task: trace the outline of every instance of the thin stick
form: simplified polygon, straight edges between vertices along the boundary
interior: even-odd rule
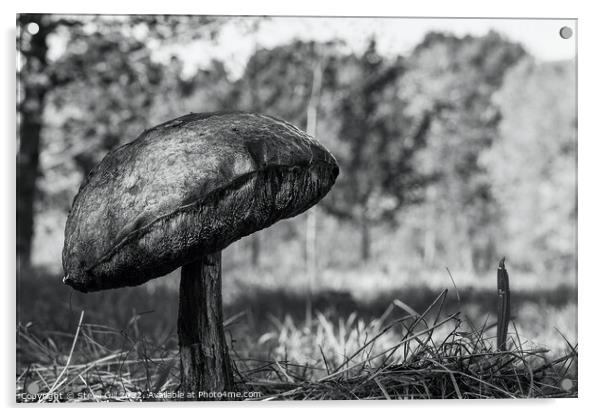
[[[505,258],[502,258],[499,263],[497,274],[498,299],[497,304],[497,348],[501,351],[506,351],[506,341],[508,332],[510,299],[509,282],[509,278],[505,266]]]

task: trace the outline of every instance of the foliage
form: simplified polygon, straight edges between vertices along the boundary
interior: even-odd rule
[[[492,265],[498,252],[495,242],[498,229],[499,207],[492,192],[487,167],[480,163],[480,155],[498,139],[498,125],[501,115],[491,98],[502,82],[505,73],[526,54],[520,45],[506,40],[497,33],[491,32],[482,37],[466,36],[462,38],[440,33],[430,33],[414,50],[410,58],[411,67],[403,81],[403,94],[417,112],[435,102],[443,109],[432,125],[427,147],[422,156],[422,166],[428,173],[436,175],[438,179],[427,191],[426,214],[421,216],[425,222],[425,233],[436,234],[426,237],[427,244],[433,247],[424,247],[427,264],[437,256],[445,257],[447,265],[480,271],[485,270]]]
[[[508,73],[503,85],[494,98],[503,115],[500,127],[501,137],[481,159],[490,168],[493,191],[501,205],[501,219],[505,236],[512,236],[512,244],[505,243],[503,249],[517,265],[542,273],[551,269],[569,273],[574,270],[576,261],[577,179],[576,175],[577,137],[575,66],[573,62],[536,63],[531,59],[525,59]],[[533,263],[532,258],[537,258],[539,262]],[[512,161],[512,169],[507,168]]]
[[[532,173],[522,179],[522,192],[513,192],[499,160],[514,166],[525,155],[507,139],[515,121],[517,105],[506,105],[503,98],[492,99],[500,88],[508,89],[518,71],[507,72],[526,55],[522,47],[494,33],[478,37],[430,33],[408,56],[382,57],[375,42],[369,43],[361,55],[352,54],[342,41],[315,42],[298,40],[271,48],[257,48],[250,58],[241,79],[231,79],[225,63],[215,60],[191,75],[184,75],[182,60],[174,55],[169,61],[156,61],[152,51],[199,37],[216,38],[221,23],[220,19],[167,19],[162,17],[112,18],[62,16],[47,36],[51,44],[63,42],[62,54],[53,53],[43,73],[47,75],[41,134],[39,176],[35,181],[38,248],[35,254],[56,263],[58,245],[49,239],[61,239],[62,224],[54,219],[64,217],[83,177],[111,148],[131,140],[150,126],[185,113],[228,109],[264,112],[287,120],[304,129],[316,69],[322,76],[317,113],[317,136],[334,153],[343,169],[333,191],[319,206],[329,214],[319,221],[340,225],[320,243],[325,248],[347,239],[349,233],[357,234],[356,242],[348,243],[360,256],[347,256],[347,267],[376,254],[373,263],[393,252],[404,251],[407,264],[421,264],[426,268],[447,266],[479,273],[487,269],[498,255],[517,256],[539,246],[537,258],[523,258],[515,264],[525,270],[535,270],[537,264],[560,265],[543,259],[561,258],[566,266],[575,257],[570,233],[575,223],[575,211],[562,206],[561,198],[546,202],[545,209],[551,210],[548,224],[563,223],[563,231],[553,237],[550,225],[530,240],[500,244],[504,237],[523,235],[530,221],[508,209],[512,206],[534,207],[529,196],[541,182]],[[285,249],[303,236],[301,217],[262,232],[262,244]],[[539,105],[535,117],[550,117],[570,129],[565,107]],[[562,172],[569,172],[574,162],[557,153],[562,147],[549,148],[547,160],[565,160]],[[253,265],[258,265],[258,236],[251,240]],[[24,67],[22,85],[34,85],[27,77],[34,73]],[[570,177],[558,171],[556,187],[568,188],[561,181]],[[26,217],[26,203],[18,210]],[[26,182],[19,179],[21,190]]]
[[[271,49],[258,49],[249,59],[242,77],[236,83],[235,95],[239,109],[254,112],[263,112],[288,121],[299,126],[306,126],[306,110],[311,92],[314,66],[318,63],[322,63],[322,70],[325,75],[323,83],[327,89],[334,89],[333,78],[337,62],[335,61],[337,41],[321,43],[311,41],[307,42],[296,40],[291,43],[275,47]]]
[[[406,110],[408,102],[399,98],[399,84],[408,65],[400,57],[390,62],[378,54],[376,40],[371,40],[362,56],[345,56],[338,65],[337,87],[342,93],[339,102],[334,103],[334,115],[341,120],[337,138],[340,144],[334,147],[335,154],[341,166],[342,173],[333,191],[324,204],[328,212],[343,220],[351,221],[362,229],[362,260],[368,260],[370,256],[370,227],[385,221],[393,222],[402,207],[420,202],[422,196],[421,192],[429,178],[418,173],[414,155],[425,145],[434,110],[430,110],[420,117],[409,117]]]

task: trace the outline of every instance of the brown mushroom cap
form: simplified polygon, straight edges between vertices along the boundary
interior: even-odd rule
[[[292,217],[306,210],[319,201],[332,187],[339,172],[336,160],[320,143],[295,127],[283,121],[263,115],[240,113],[206,113],[183,116],[146,131],[135,140],[110,152],[89,175],[76,196],[66,224],[63,254],[64,282],[81,291],[92,291],[137,285],[166,274],[207,254],[221,250],[236,240],[271,225],[281,219]]]

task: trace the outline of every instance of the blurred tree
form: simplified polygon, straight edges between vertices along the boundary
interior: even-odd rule
[[[352,55],[345,57],[337,63],[337,87],[342,96],[336,105],[336,115],[341,118],[338,136],[339,146],[332,148],[341,167],[341,174],[334,189],[325,200],[324,207],[339,219],[350,221],[361,229],[361,259],[366,262],[371,256],[371,227],[384,222],[394,222],[401,207],[419,202],[422,197],[422,190],[430,178],[417,172],[414,155],[424,146],[431,121],[437,110],[435,106],[417,117],[409,116],[406,109],[408,103],[400,99],[398,85],[406,68],[406,62],[400,57],[390,63],[377,53],[375,40],[371,40],[365,52],[360,57]]]
[[[501,137],[483,157],[483,162],[491,172],[493,192],[502,207],[504,231],[502,248],[517,267],[541,273],[558,273],[574,275],[576,261],[577,181],[576,161],[577,153],[576,80],[575,61],[537,63],[532,59],[525,59],[507,74],[502,87],[493,98],[500,107],[502,118],[500,129]]]
[[[153,100],[150,116],[150,121],[152,125],[192,112],[201,112],[220,111],[236,109],[237,103],[232,98],[233,83],[228,79],[228,73],[223,62],[214,59],[204,68],[199,70],[191,76],[185,77],[183,73],[183,62],[173,55],[169,64],[163,67],[163,77]]]
[[[105,153],[125,139],[133,139],[147,124],[148,114],[163,76],[161,66],[150,60],[151,52],[147,45],[190,40],[200,36],[213,36],[221,22],[213,17],[191,16],[72,16],[37,14],[24,14],[17,17],[18,35],[17,51],[20,62],[17,109],[20,121],[17,161],[17,254],[19,267],[27,267],[30,262],[34,223],[34,211],[40,184],[40,154],[43,146],[52,146],[51,152],[45,152],[45,167],[42,187],[47,186],[47,195],[68,209],[73,193],[59,188],[66,184],[64,178],[73,178],[73,164],[85,175]],[[56,56],[49,56],[51,41],[63,45],[63,51]],[[77,189],[72,184],[78,180],[67,180],[70,189]]]
[[[263,112],[283,119],[297,125],[306,125],[307,106],[311,96],[315,62],[323,60],[323,82],[324,88],[334,88],[335,55],[338,41],[322,43],[296,40],[291,43],[278,46],[271,49],[258,49],[250,58],[246,66],[243,76],[237,82],[235,93],[240,108],[248,111]]]
[[[49,71],[47,57],[48,49],[47,40],[49,35],[60,26],[76,24],[68,20],[51,18],[45,15],[35,14],[19,14],[17,18],[17,51],[19,60],[17,93],[18,129],[17,180],[16,210],[17,232],[16,241],[17,263],[18,270],[29,266],[31,254],[31,245],[34,229],[34,204],[36,192],[36,182],[39,172],[40,136],[43,125],[43,114],[46,95],[54,86],[57,82],[55,74]]]
[[[430,33],[414,50],[409,58],[409,69],[401,83],[402,95],[411,106],[412,112],[417,113],[436,104],[442,109],[432,126],[427,145],[421,156],[421,169],[439,179],[428,187],[425,203],[426,210],[420,215],[424,222],[424,253],[426,262],[431,264],[436,255],[441,254],[448,261],[457,259],[455,266],[481,271],[490,268],[497,255],[495,246],[500,216],[499,205],[493,196],[487,170],[480,162],[480,156],[498,137],[499,110],[492,100],[492,95],[500,86],[508,69],[514,66],[526,53],[519,44],[510,42],[493,31],[484,36],[478,37],[469,36],[461,37],[439,33]],[[440,252],[441,246],[445,252]]]

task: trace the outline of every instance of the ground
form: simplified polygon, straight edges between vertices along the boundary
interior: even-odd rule
[[[311,300],[307,295],[303,276],[293,276],[284,284],[276,284],[268,269],[250,269],[243,273],[224,269],[224,301],[226,330],[237,371],[238,388],[246,394],[232,399],[254,399],[270,397],[282,399],[424,398],[481,397],[537,397],[576,396],[576,289],[566,284],[539,290],[526,279],[519,283],[511,274],[512,299],[509,352],[501,354],[494,348],[496,291],[494,278],[469,285],[460,275],[452,280],[446,272],[416,281],[430,284],[410,284],[390,273],[374,278],[375,271],[361,270],[334,273],[316,283]],[[36,269],[18,281],[17,400],[170,400],[177,399],[179,372],[176,329],[177,305],[177,273],[144,286],[82,295],[60,284],[60,276]],[[344,290],[342,282],[353,281],[352,289]]]

